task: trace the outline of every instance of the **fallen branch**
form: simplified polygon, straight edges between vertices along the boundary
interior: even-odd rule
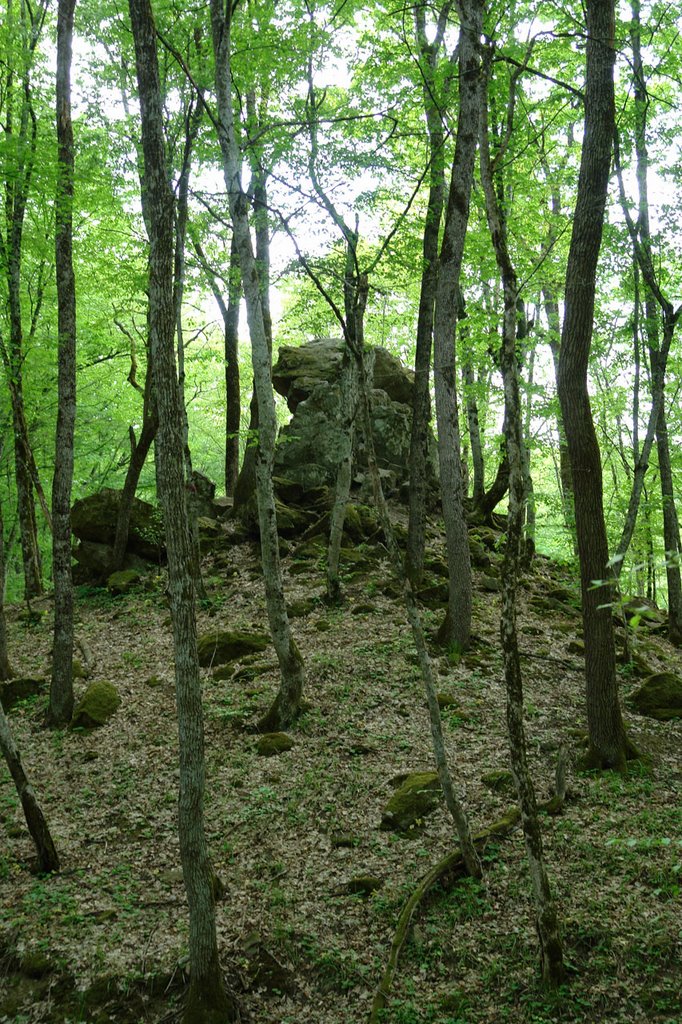
[[[379,1014],[386,1006],[402,949],[406,941],[414,912],[433,886],[446,875],[467,874],[461,852],[458,846],[438,862],[420,881],[405,903],[399,916],[386,968],[374,996],[367,1024],[379,1024]],[[513,806],[499,819],[472,838],[477,849],[482,849],[490,838],[508,835],[520,821],[520,810]],[[565,798],[565,778],[566,754],[563,746],[560,751],[556,782],[556,793],[552,798],[539,806],[539,810],[554,815],[560,811]]]

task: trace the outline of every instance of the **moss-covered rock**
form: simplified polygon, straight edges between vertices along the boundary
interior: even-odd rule
[[[199,664],[203,667],[207,667],[226,664],[250,654],[261,652],[270,644],[270,637],[264,634],[250,633],[245,631],[213,630],[198,638],[198,648]]]
[[[383,884],[383,880],[375,876],[369,875],[361,875],[349,880],[344,887],[344,891],[350,895],[357,895],[365,899],[381,888]]]
[[[74,711],[70,727],[94,728],[104,725],[113,715],[121,705],[121,699],[115,686],[109,682],[100,680],[90,684],[77,705]]]
[[[44,690],[47,682],[43,679],[17,678],[4,682],[0,682],[0,702],[3,708],[6,712],[10,711],[19,701],[38,695]]]
[[[631,703],[640,714],[660,720],[666,720],[682,717],[682,678],[672,673],[664,672],[651,675],[631,697]]]
[[[266,733],[259,738],[256,748],[258,755],[268,757],[278,755],[293,748],[294,744],[292,738],[285,733],[281,732],[276,732],[272,733]]]
[[[512,773],[508,770],[501,769],[489,772],[482,776],[481,780],[484,786],[493,792],[511,795],[515,794],[515,786]]]
[[[304,617],[311,613],[317,606],[317,602],[315,598],[302,598],[293,601],[287,604],[287,613],[289,618],[299,618]]]
[[[383,812],[380,826],[382,830],[393,831],[404,834],[414,830],[422,823],[423,818],[434,811],[441,801],[441,789],[437,773],[433,772],[416,772],[408,775],[390,799]]]
[[[96,542],[103,544],[112,544],[114,540],[121,492],[110,488],[103,489],[76,502],[71,509],[71,525],[73,533],[79,540]],[[146,558],[156,559],[165,548],[161,510],[151,504],[135,498],[133,502],[128,542],[128,549]]]
[[[106,586],[110,593],[117,595],[123,595],[128,593],[136,587],[140,582],[142,578],[142,574],[138,571],[131,568],[112,573],[107,579]]]

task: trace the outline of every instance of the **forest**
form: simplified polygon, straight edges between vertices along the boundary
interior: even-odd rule
[[[677,1024],[681,1020],[682,660],[680,347],[680,11],[657,0],[503,3],[466,0],[361,5],[355,0],[127,0],[2,0],[0,49],[0,1024],[503,1024]]]

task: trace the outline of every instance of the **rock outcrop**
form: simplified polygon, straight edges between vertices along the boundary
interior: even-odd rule
[[[341,376],[345,353],[345,342],[335,339],[320,339],[298,347],[281,347],[273,373],[273,386],[286,400],[293,419],[280,430],[275,457],[275,473],[297,483],[306,491],[317,488],[334,486],[341,450]],[[400,360],[384,349],[376,348],[367,352],[367,364],[371,387],[374,440],[380,472],[388,491],[399,489],[407,480],[412,412],[413,373],[402,365]],[[361,488],[366,477],[365,440],[358,423],[356,430],[353,475],[355,488]],[[433,441],[429,462],[429,477],[434,484],[437,478],[437,456]]]

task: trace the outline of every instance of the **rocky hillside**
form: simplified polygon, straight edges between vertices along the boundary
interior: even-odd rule
[[[356,1024],[366,1021],[402,905],[422,876],[454,846],[453,830],[433,780],[429,728],[409,630],[371,513],[355,508],[342,560],[347,603],[339,610],[323,604],[324,541],[304,509],[283,543],[287,590],[297,638],[307,665],[307,711],[291,735],[265,741],[251,729],[278,686],[274,653],[269,643],[256,543],[237,524],[203,523],[204,569],[209,598],[200,611],[208,764],[207,820],[215,866],[222,882],[217,920],[225,970],[252,1024]],[[682,852],[679,692],[680,655],[662,638],[663,616],[651,609],[618,637],[631,656],[622,666],[622,693],[629,731],[645,757],[624,776],[580,772],[583,733],[582,654],[577,586],[568,573],[539,556],[521,588],[520,623],[530,758],[540,798],[550,794],[559,744],[571,751],[567,798],[561,815],[544,819],[548,868],[557,893],[572,981],[559,999],[541,992],[522,839],[518,830],[485,845],[486,881],[451,880],[436,887],[414,917],[383,1019],[388,1024],[439,1024],[679,1021],[680,997],[679,901]],[[156,566],[122,587],[80,587],[78,603],[80,725],[60,734],[42,729],[51,640],[51,605],[10,612],[11,659],[24,684],[4,693],[25,764],[45,806],[64,868],[57,878],[31,874],[32,849],[9,776],[0,771],[0,1022],[133,1022],[178,1020],[187,972],[187,921],[175,826],[177,759],[172,657],[163,568]],[[476,832],[500,818],[514,801],[507,766],[503,684],[498,644],[500,531],[480,526],[470,534],[477,583],[473,648],[460,660],[433,646],[451,767]],[[435,636],[446,594],[442,536],[434,524],[429,535],[428,575],[420,594],[426,629]],[[665,690],[663,719],[641,715],[631,703],[646,676]],[[88,708],[86,692],[95,684],[100,700]]]

